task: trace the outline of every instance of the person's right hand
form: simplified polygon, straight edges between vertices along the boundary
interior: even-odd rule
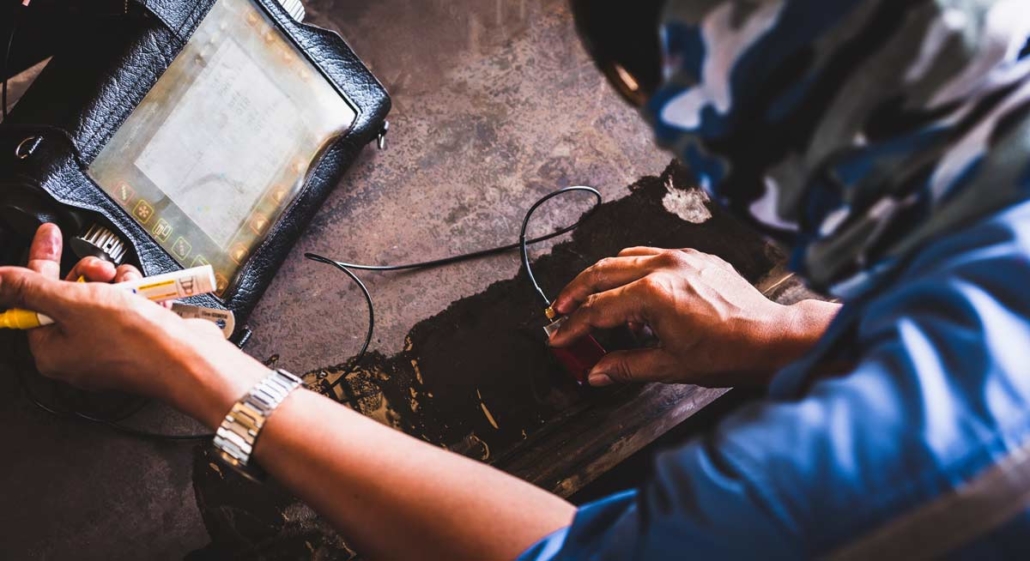
[[[661,343],[655,348],[610,353],[589,373],[589,383],[597,387],[618,382],[651,381],[719,386],[766,383],[774,372],[799,357],[819,340],[840,306],[811,300],[785,307],[766,298],[723,259],[690,249],[680,250],[633,248],[622,251],[617,258],[605,259],[583,272],[564,289],[553,305],[556,312],[570,317],[549,342],[556,347],[565,347],[594,329],[623,326],[649,327]]]
[[[234,401],[253,384],[253,376],[225,376],[220,373],[267,372],[258,363],[225,341],[220,329],[205,320],[184,320],[164,307],[110,285],[111,281],[136,279],[140,273],[131,267],[118,268],[93,258],[81,261],[71,273],[67,282],[59,280],[62,239],[58,227],[48,224],[39,229],[31,246],[28,268],[0,267],[0,307],[29,309],[50,316],[56,324],[32,330],[28,335],[30,347],[40,374],[84,388],[122,391],[162,400],[209,424],[218,422]],[[93,283],[68,282],[80,275]]]

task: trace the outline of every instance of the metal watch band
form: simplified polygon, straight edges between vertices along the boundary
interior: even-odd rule
[[[213,443],[217,456],[226,464],[246,476],[256,479],[259,472],[251,461],[251,455],[258,436],[267,420],[275,410],[291,392],[302,385],[302,380],[284,370],[276,370],[256,386],[244,397],[235,404],[216,432]]]

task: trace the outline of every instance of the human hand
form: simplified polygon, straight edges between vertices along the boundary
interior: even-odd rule
[[[556,312],[570,317],[549,342],[556,347],[565,347],[594,329],[628,325],[633,329],[650,328],[660,342],[658,347],[610,353],[595,366],[588,378],[590,385],[603,386],[618,382],[639,382],[650,381],[718,386],[766,383],[775,371],[800,357],[820,338],[840,307],[813,300],[786,307],[766,298],[723,259],[691,249],[677,250],[631,247],[614,258],[605,259],[584,271],[563,290],[553,305]]]
[[[203,320],[184,320],[162,306],[107,284],[139,278],[140,272],[131,266],[116,267],[99,259],[87,258],[77,264],[64,282],[58,280],[63,239],[58,228],[50,224],[40,227],[33,241],[27,268],[0,267],[0,306],[30,309],[50,316],[56,324],[28,332],[29,344],[40,374],[80,387],[101,390],[116,390],[160,399],[209,424],[218,422],[234,401],[250,387],[252,376],[224,377],[223,372],[254,372],[253,360],[228,343],[215,325]],[[80,276],[92,283],[67,282]]]

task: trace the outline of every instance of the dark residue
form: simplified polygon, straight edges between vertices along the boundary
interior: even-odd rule
[[[375,352],[369,354],[338,388],[335,395],[363,413],[427,441],[488,461],[507,453],[544,424],[556,420],[595,391],[575,385],[547,347],[542,328],[548,321],[521,271],[516,278],[495,283],[481,293],[455,302],[442,312],[414,326],[401,353],[389,357]],[[569,239],[535,262],[534,269],[543,287],[553,295],[586,267],[629,246],[690,247],[721,255],[754,283],[774,266],[776,257],[761,243],[740,243],[756,236],[716,207],[709,222],[699,225],[688,223],[665,210],[662,203],[669,185],[677,189],[690,189],[688,172],[674,163],[659,177],[648,177],[631,186],[631,196],[605,204]],[[353,367],[352,359],[344,364],[319,369],[308,374],[307,380],[331,383]],[[617,332],[599,335],[609,349],[627,346]],[[480,441],[490,450],[490,458],[485,457]],[[475,437],[476,446],[468,446],[470,435]]]
[[[573,383],[546,346],[542,328],[547,321],[537,299],[521,273],[515,278],[495,283],[481,293],[453,302],[446,310],[413,326],[403,351],[390,357],[373,351],[355,368],[352,359],[343,364],[314,370],[304,375],[307,383],[324,388],[348,372],[338,390],[326,390],[364,414],[428,442],[489,463],[530,452],[519,447],[542,428],[560,431],[563,422],[595,400],[631,400],[636,393],[584,388]],[[691,224],[666,211],[662,201],[670,189],[691,189],[688,171],[675,162],[659,177],[647,177],[634,184],[628,197],[599,206],[594,216],[566,241],[535,262],[534,271],[545,290],[553,294],[586,267],[629,246],[688,247],[720,255],[752,282],[757,282],[783,258],[748,229],[711,204],[712,218],[703,224]],[[259,493],[238,476],[216,466],[206,450],[197,454],[194,466],[195,490],[212,542],[196,559],[256,553],[271,558],[315,557],[330,559],[350,559],[355,555],[323,521],[275,485]],[[598,334],[598,339],[611,350],[629,342],[617,332]]]

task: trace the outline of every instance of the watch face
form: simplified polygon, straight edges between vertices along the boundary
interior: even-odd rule
[[[232,290],[239,272],[276,225],[285,210],[295,201],[315,163],[334,140],[346,134],[356,119],[356,110],[252,0],[218,0],[175,60],[90,166],[89,175],[183,267],[211,264],[216,272],[219,297]]]

